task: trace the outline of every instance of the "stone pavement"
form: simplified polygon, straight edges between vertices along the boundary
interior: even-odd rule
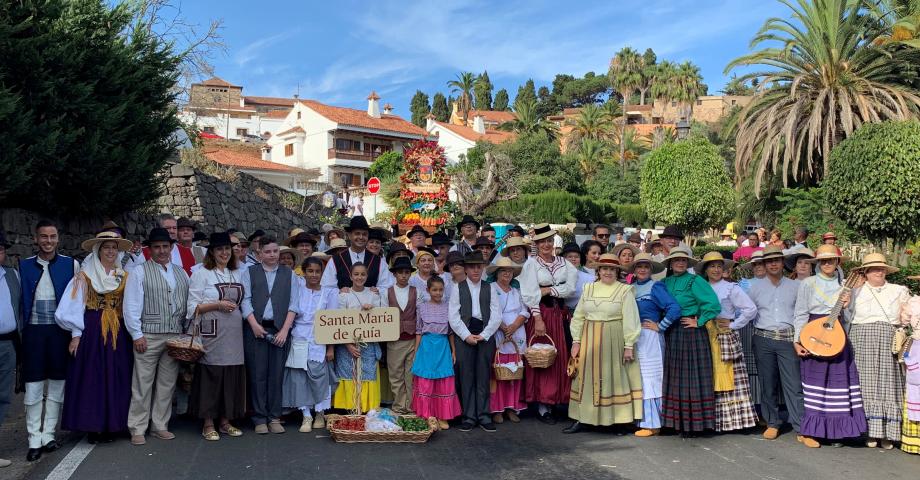
[[[147,446],[133,447],[125,438],[114,443],[95,446],[69,478],[80,480],[133,479],[261,479],[316,478],[335,480],[408,478],[448,480],[453,479],[486,478],[534,480],[557,479],[640,479],[657,478],[678,479],[806,479],[810,480],[864,478],[891,480],[905,478],[916,479],[920,469],[920,457],[899,452],[859,447],[808,449],[796,442],[793,434],[785,433],[776,441],[764,441],[757,432],[687,439],[674,436],[640,439],[608,429],[569,436],[560,433],[565,424],[545,425],[526,417],[521,424],[499,424],[496,434],[477,430],[465,434],[455,429],[436,433],[428,444],[335,444],[324,430],[302,435],[293,426],[283,435],[256,436],[249,427],[242,438],[223,437],[218,443],[201,440],[197,421],[175,420],[173,428],[178,438],[169,442],[148,438]],[[46,456],[26,473],[25,469],[0,471],[0,478],[44,479],[77,443],[71,438],[63,451]],[[22,428],[5,426],[2,445],[8,444],[7,433],[21,434]],[[17,468],[25,461],[16,453]]]

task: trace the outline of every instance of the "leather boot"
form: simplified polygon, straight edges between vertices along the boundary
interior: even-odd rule
[[[568,427],[566,428],[561,431],[565,434],[571,434],[578,433],[582,431],[584,427],[583,426],[579,421],[575,421]]]

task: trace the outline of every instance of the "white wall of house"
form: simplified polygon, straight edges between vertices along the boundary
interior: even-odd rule
[[[181,112],[180,117],[184,122],[194,124],[201,130],[213,129],[213,133],[228,139],[238,140],[242,137],[237,133],[238,129],[245,129],[249,135],[261,135],[267,132],[273,135],[281,130],[283,119],[273,118],[267,118],[257,115],[252,115],[247,118],[229,118],[224,114],[219,114],[215,116],[202,116],[189,112]]]
[[[475,146],[475,142],[469,140],[459,135],[439,124],[435,123],[433,125],[429,125],[427,130],[430,135],[437,135],[437,142],[444,150],[449,163],[455,164],[460,161],[460,156],[466,154],[468,150]]]

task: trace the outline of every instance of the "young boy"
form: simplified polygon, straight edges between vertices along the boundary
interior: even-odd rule
[[[416,318],[416,306],[424,301],[424,293],[409,284],[409,280],[415,269],[407,257],[397,257],[389,268],[395,279],[395,285],[381,292],[383,301],[387,306],[399,308],[400,314],[400,339],[388,343],[386,360],[389,380],[394,399],[392,409],[396,414],[407,414],[411,412],[412,388],[412,360],[415,354]]]

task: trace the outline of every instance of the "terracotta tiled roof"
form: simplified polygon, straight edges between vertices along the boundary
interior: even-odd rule
[[[267,118],[278,118],[282,119],[287,117],[291,110],[290,109],[282,110],[274,110],[264,113],[263,116]]]
[[[270,161],[262,160],[258,150],[240,149],[205,141],[203,154],[209,159],[221,165],[226,166],[249,170],[258,170],[285,173],[296,174],[305,173],[303,169],[296,168]]]
[[[201,85],[210,86],[228,87],[232,87],[243,88],[238,86],[230,84],[230,83],[216,76],[211,78],[200,83]]]
[[[477,116],[482,116],[485,122],[502,123],[514,120],[516,117],[513,112],[505,111],[470,110],[468,117],[469,120],[473,120]]]
[[[576,115],[580,114],[580,113],[582,109],[580,108],[565,108],[562,114],[565,116],[569,116]]]
[[[627,105],[625,110],[628,112],[650,112],[652,109],[652,105],[646,104],[648,105]]]
[[[281,136],[290,133],[305,133],[305,131],[302,127],[298,126],[289,129],[276,134],[276,135]]]
[[[276,106],[291,107],[299,100],[291,98],[275,97],[251,96],[243,96],[245,104]]]
[[[470,127],[463,126],[441,122],[435,122],[435,123],[465,139],[475,142],[481,140],[489,141],[494,144],[499,144],[516,138],[516,134],[512,132],[490,129],[486,129],[486,134],[480,134],[476,132]]]
[[[324,117],[343,126],[349,126],[393,132],[416,136],[426,136],[425,130],[411,123],[396,115],[382,114],[380,119],[371,117],[365,111],[342,107],[329,106],[313,100],[301,100],[300,102]]]

